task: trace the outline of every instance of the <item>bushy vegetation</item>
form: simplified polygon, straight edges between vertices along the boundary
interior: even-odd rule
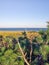
[[[49,28],[46,31],[42,31],[43,30],[40,31],[35,33],[35,32],[31,32],[27,34],[27,32],[26,31],[22,32],[22,35],[21,36],[15,37],[14,36],[8,36],[8,35],[4,37],[3,35],[0,35],[0,65],[49,65]],[[35,34],[38,33],[38,34]],[[34,33],[34,34],[33,34]]]
[[[21,52],[19,51],[19,47],[17,43],[17,40],[16,39],[12,37],[12,39],[10,36],[3,38],[0,34],[0,65],[24,65],[24,62],[22,56],[21,57]]]

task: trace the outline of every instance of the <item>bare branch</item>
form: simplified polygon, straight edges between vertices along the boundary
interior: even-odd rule
[[[22,49],[20,44],[18,40],[18,42],[19,48],[22,54],[23,58],[27,65],[30,65],[26,58],[25,57],[25,56]]]

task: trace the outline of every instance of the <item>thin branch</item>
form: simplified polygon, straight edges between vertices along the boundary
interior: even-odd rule
[[[19,48],[22,54],[23,58],[27,65],[30,65],[26,58],[25,57],[25,56],[22,49],[20,44],[18,40],[18,42]]]

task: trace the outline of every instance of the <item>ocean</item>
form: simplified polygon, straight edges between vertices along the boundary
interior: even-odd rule
[[[43,30],[44,31],[48,29],[46,28],[0,28],[0,31],[38,31]]]

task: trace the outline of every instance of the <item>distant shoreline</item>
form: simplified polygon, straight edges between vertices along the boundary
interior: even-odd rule
[[[44,31],[48,29],[46,28],[0,28],[0,31],[36,31],[43,30]]]

